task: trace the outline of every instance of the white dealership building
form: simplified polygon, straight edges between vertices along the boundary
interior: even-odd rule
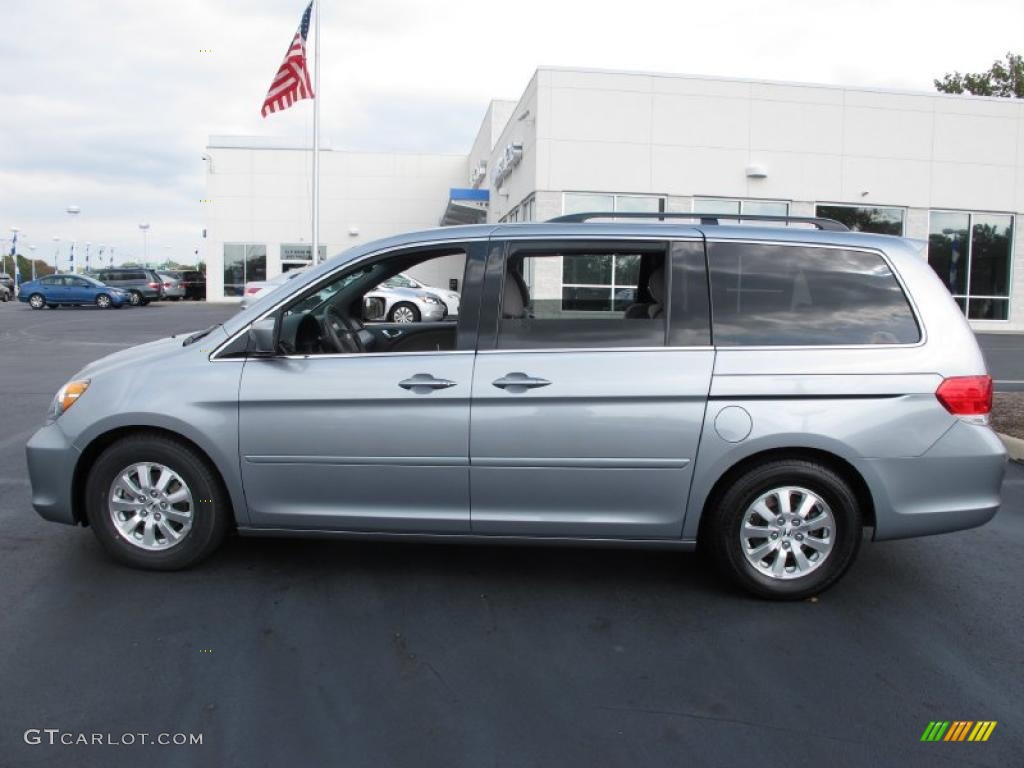
[[[403,231],[453,223],[544,220],[564,213],[594,210],[825,215],[862,229],[902,235],[927,242],[926,255],[978,330],[1024,330],[1024,270],[1014,263],[1023,242],[1016,217],[1024,213],[1024,100],[690,76],[545,67],[537,70],[518,101],[492,101],[469,151],[462,155],[377,153],[326,147],[321,156],[322,253],[333,254],[354,244]],[[286,140],[211,137],[206,151],[207,187],[204,251],[210,300],[240,296],[245,281],[266,278],[310,261],[310,149]],[[442,262],[416,277],[439,287],[462,275],[446,273]]]

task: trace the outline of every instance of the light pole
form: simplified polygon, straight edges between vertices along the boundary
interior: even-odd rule
[[[54,269],[55,273],[59,273],[59,262],[60,246],[61,238],[54,235],[53,239],[54,245]]]
[[[15,295],[17,295],[20,285],[20,276],[19,267],[17,259],[17,244],[19,228],[17,227],[11,227],[10,230],[12,233],[11,250],[10,254],[12,259],[13,265]]]
[[[113,246],[111,246],[109,256],[109,266],[113,268],[114,262],[114,250],[115,250]]]
[[[31,262],[31,277],[32,281],[36,281],[36,264],[35,257],[36,245],[30,245],[29,247]]]
[[[76,240],[75,235],[77,231],[74,224],[72,224],[72,234],[70,250],[70,272],[75,274],[76,270],[75,258]],[[77,217],[81,212],[81,208],[76,205],[69,205],[66,209],[73,223],[77,218]]]
[[[144,244],[144,265],[148,267],[148,239],[147,234],[150,227],[149,223],[142,222],[138,225],[140,230],[142,231]]]
[[[88,273],[90,268],[90,250],[91,242],[86,242],[85,247],[85,272]]]

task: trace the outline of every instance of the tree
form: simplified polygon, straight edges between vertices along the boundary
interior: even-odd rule
[[[1007,52],[1005,62],[997,59],[988,71],[977,73],[969,73],[963,74],[959,72],[948,73],[941,79],[934,80],[935,87],[941,92],[956,94],[970,93],[974,95],[1016,98],[1024,98],[1024,56]]]

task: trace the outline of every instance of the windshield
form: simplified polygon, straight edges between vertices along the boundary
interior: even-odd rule
[[[417,288],[422,287],[420,283],[404,274],[400,273],[383,282],[381,285],[386,288]]]

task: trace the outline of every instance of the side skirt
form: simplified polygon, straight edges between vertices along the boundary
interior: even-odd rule
[[[527,546],[569,546],[599,548],[644,549],[657,549],[681,551],[695,551],[696,540],[666,539],[633,539],[513,536],[466,534],[425,534],[304,529],[264,528],[238,527],[237,531],[241,536],[262,537],[334,539],[402,542],[407,543],[428,543]]]

